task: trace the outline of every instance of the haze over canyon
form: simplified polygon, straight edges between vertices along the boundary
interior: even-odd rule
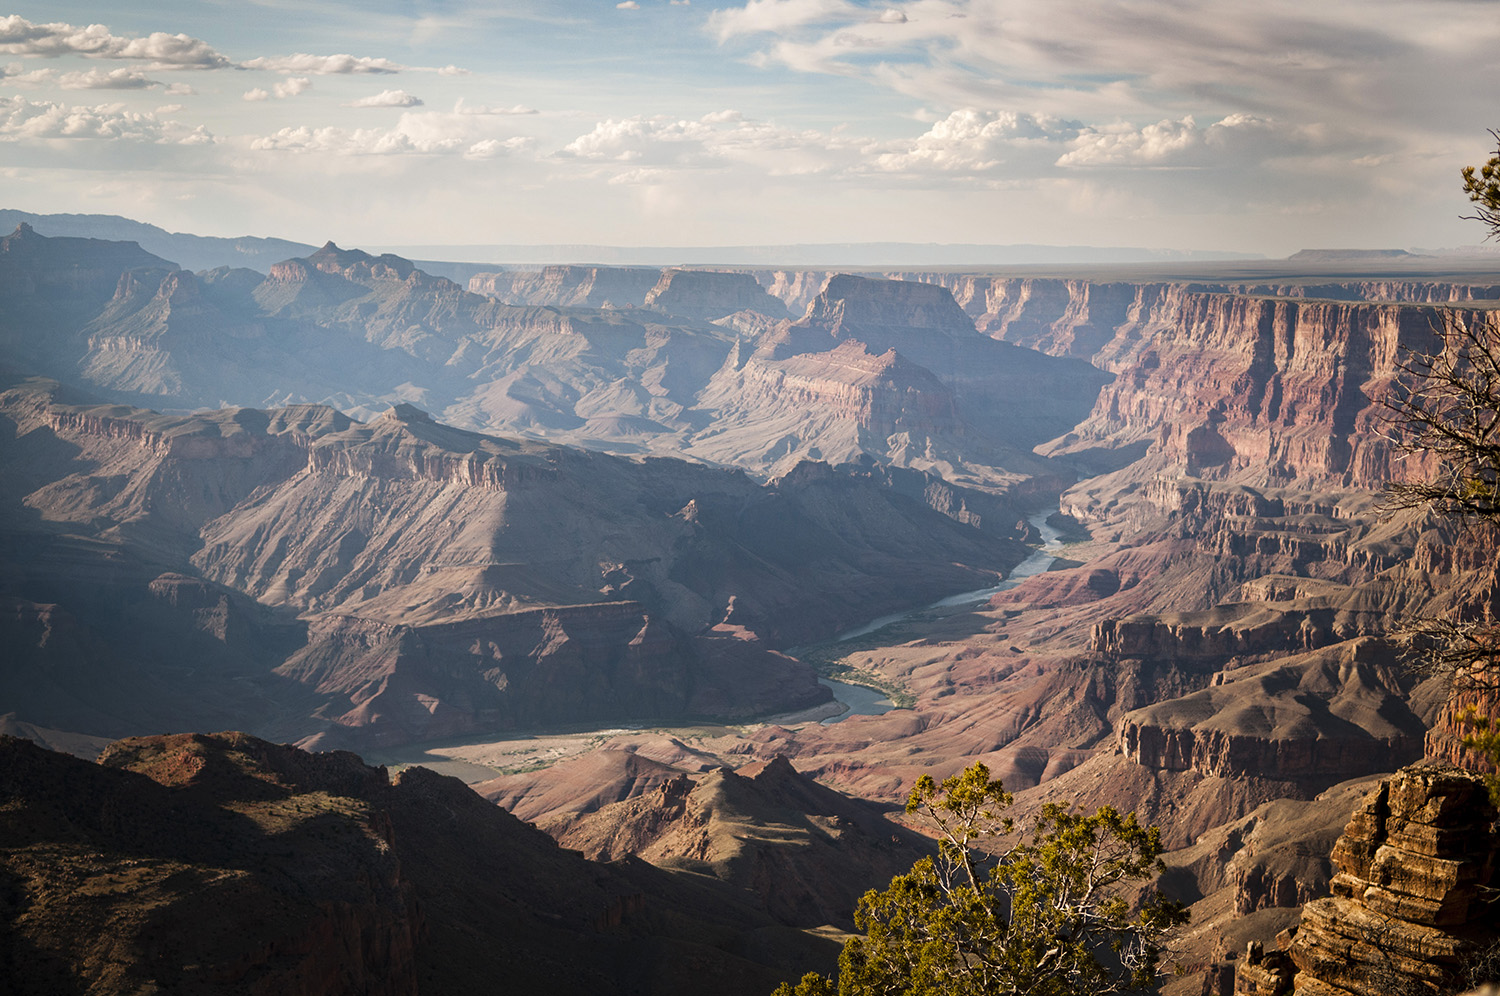
[[[1159,826],[1169,853],[1156,889],[1192,907],[1162,993],[1364,995],[1392,958],[1405,976],[1448,984],[1469,955],[1493,943],[1494,809],[1461,739],[1465,699],[1401,660],[1401,627],[1431,616],[1495,623],[1500,575],[1493,525],[1380,505],[1386,482],[1425,480],[1439,463],[1393,441],[1386,402],[1448,322],[1492,329],[1500,312],[1500,269],[1482,259],[1315,253],[1284,261],[1182,261],[1056,270],[429,264],[343,245],[165,236],[155,245],[47,231],[47,216],[30,216],[0,240],[0,830],[6,974],[13,992],[442,993],[506,986],[596,993],[769,992],[778,982],[832,969],[857,901],[934,847],[900,806],[921,773],[943,778],[981,760],[1013,793],[1022,820],[1054,801],[1119,807]],[[848,716],[830,679],[878,689],[895,708]],[[1051,567],[997,591],[1043,541],[1059,537]],[[837,639],[887,614],[896,622]]]

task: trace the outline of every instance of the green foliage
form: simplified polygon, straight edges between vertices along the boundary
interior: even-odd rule
[[[1462,741],[1464,746],[1487,758],[1491,765],[1500,770],[1500,725],[1490,717],[1482,715],[1471,705],[1457,718],[1458,724],[1468,730]],[[1500,808],[1500,777],[1491,774],[1484,777],[1492,802]]]
[[[1480,167],[1469,166],[1462,169],[1462,175],[1465,191],[1476,208],[1476,214],[1466,218],[1480,221],[1489,227],[1490,231],[1486,239],[1500,237],[1500,132],[1492,130],[1490,134],[1497,140],[1497,153]]]
[[[1067,996],[1126,992],[1147,987],[1156,979],[1161,943],[1168,931],[1188,921],[1182,905],[1154,895],[1135,908],[1124,885],[1153,877],[1162,868],[1160,831],[1106,805],[1090,815],[1055,804],[1045,805],[1028,833],[1017,835],[1015,821],[1002,814],[1013,799],[981,763],[939,784],[924,774],[910,795],[906,811],[925,815],[939,833],[939,853],[893,879],[887,890],[867,892],[854,915],[863,936],[848,940],[841,956],[837,981],[809,973],[795,987],[783,983],[774,996]],[[978,846],[982,842],[1007,845],[990,855]]]

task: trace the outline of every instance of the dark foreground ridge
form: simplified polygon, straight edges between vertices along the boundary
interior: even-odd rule
[[[311,754],[237,733],[132,738],[109,746],[97,764],[50,752],[18,738],[0,738],[0,918],[7,941],[0,954],[0,993],[171,992],[203,994],[390,994],[487,992],[614,993],[707,991],[760,996],[806,964],[831,966],[834,945],[772,919],[732,888],[703,876],[670,874],[634,858],[606,865],[588,860],[476,795],[457,780],[414,767],[393,780],[346,752]]]

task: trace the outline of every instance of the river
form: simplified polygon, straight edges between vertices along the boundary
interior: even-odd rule
[[[406,745],[398,748],[365,752],[368,762],[400,766],[418,764],[473,782],[490,777],[503,770],[543,766],[590,750],[611,736],[630,734],[634,729],[622,728],[564,733],[511,734],[512,738],[473,736],[439,744]],[[977,604],[998,592],[1009,589],[1024,579],[1047,570],[1061,546],[1060,533],[1045,523],[1051,512],[1042,512],[1028,518],[1043,536],[1043,546],[1016,567],[1006,580],[994,586],[957,594],[922,607],[877,618],[836,636],[829,644],[851,640],[922,613]],[[854,715],[880,715],[895,707],[880,690],[862,685],[828,679],[819,679],[847,709],[821,722],[833,723]]]
[[[885,627],[937,609],[955,608],[982,603],[993,595],[1014,587],[1027,578],[1048,571],[1062,546],[1061,533],[1046,522],[1056,509],[1035,513],[1027,519],[1042,535],[1043,545],[1015,567],[1006,579],[991,587],[956,594],[922,607],[880,617],[837,635],[830,643],[843,642],[873,633]],[[820,678],[821,683],[833,690],[835,699],[849,707],[846,712],[821,721],[825,724],[838,722],[853,715],[879,715],[895,707],[880,691],[866,686]]]

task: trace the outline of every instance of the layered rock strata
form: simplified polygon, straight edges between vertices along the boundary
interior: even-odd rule
[[[498,299],[503,303],[513,305],[546,305],[595,308],[640,306],[660,280],[661,270],[652,268],[556,265],[544,267],[540,271],[519,269],[472,275],[468,284],[469,291]]]
[[[1395,980],[1418,980],[1438,988],[1454,983],[1467,956],[1500,938],[1490,886],[1497,868],[1496,812],[1483,781],[1471,772],[1428,762],[1400,770],[1371,793],[1353,815],[1331,856],[1340,870],[1332,882],[1333,896],[1306,904],[1290,953],[1297,966],[1296,992],[1308,996],[1385,996]]]
[[[1208,776],[1335,780],[1399,766],[1421,756],[1424,724],[1406,702],[1407,694],[1389,648],[1374,639],[1348,641],[1324,651],[1290,657],[1216,674],[1208,688],[1125,714],[1116,724],[1118,746],[1126,756],[1147,767],[1163,770],[1193,770]]]
[[[714,320],[742,311],[758,312],[772,318],[780,318],[786,316],[786,307],[780,300],[767,293],[750,274],[680,269],[670,269],[663,272],[659,281],[645,296],[644,306],[673,314],[708,320]]]

